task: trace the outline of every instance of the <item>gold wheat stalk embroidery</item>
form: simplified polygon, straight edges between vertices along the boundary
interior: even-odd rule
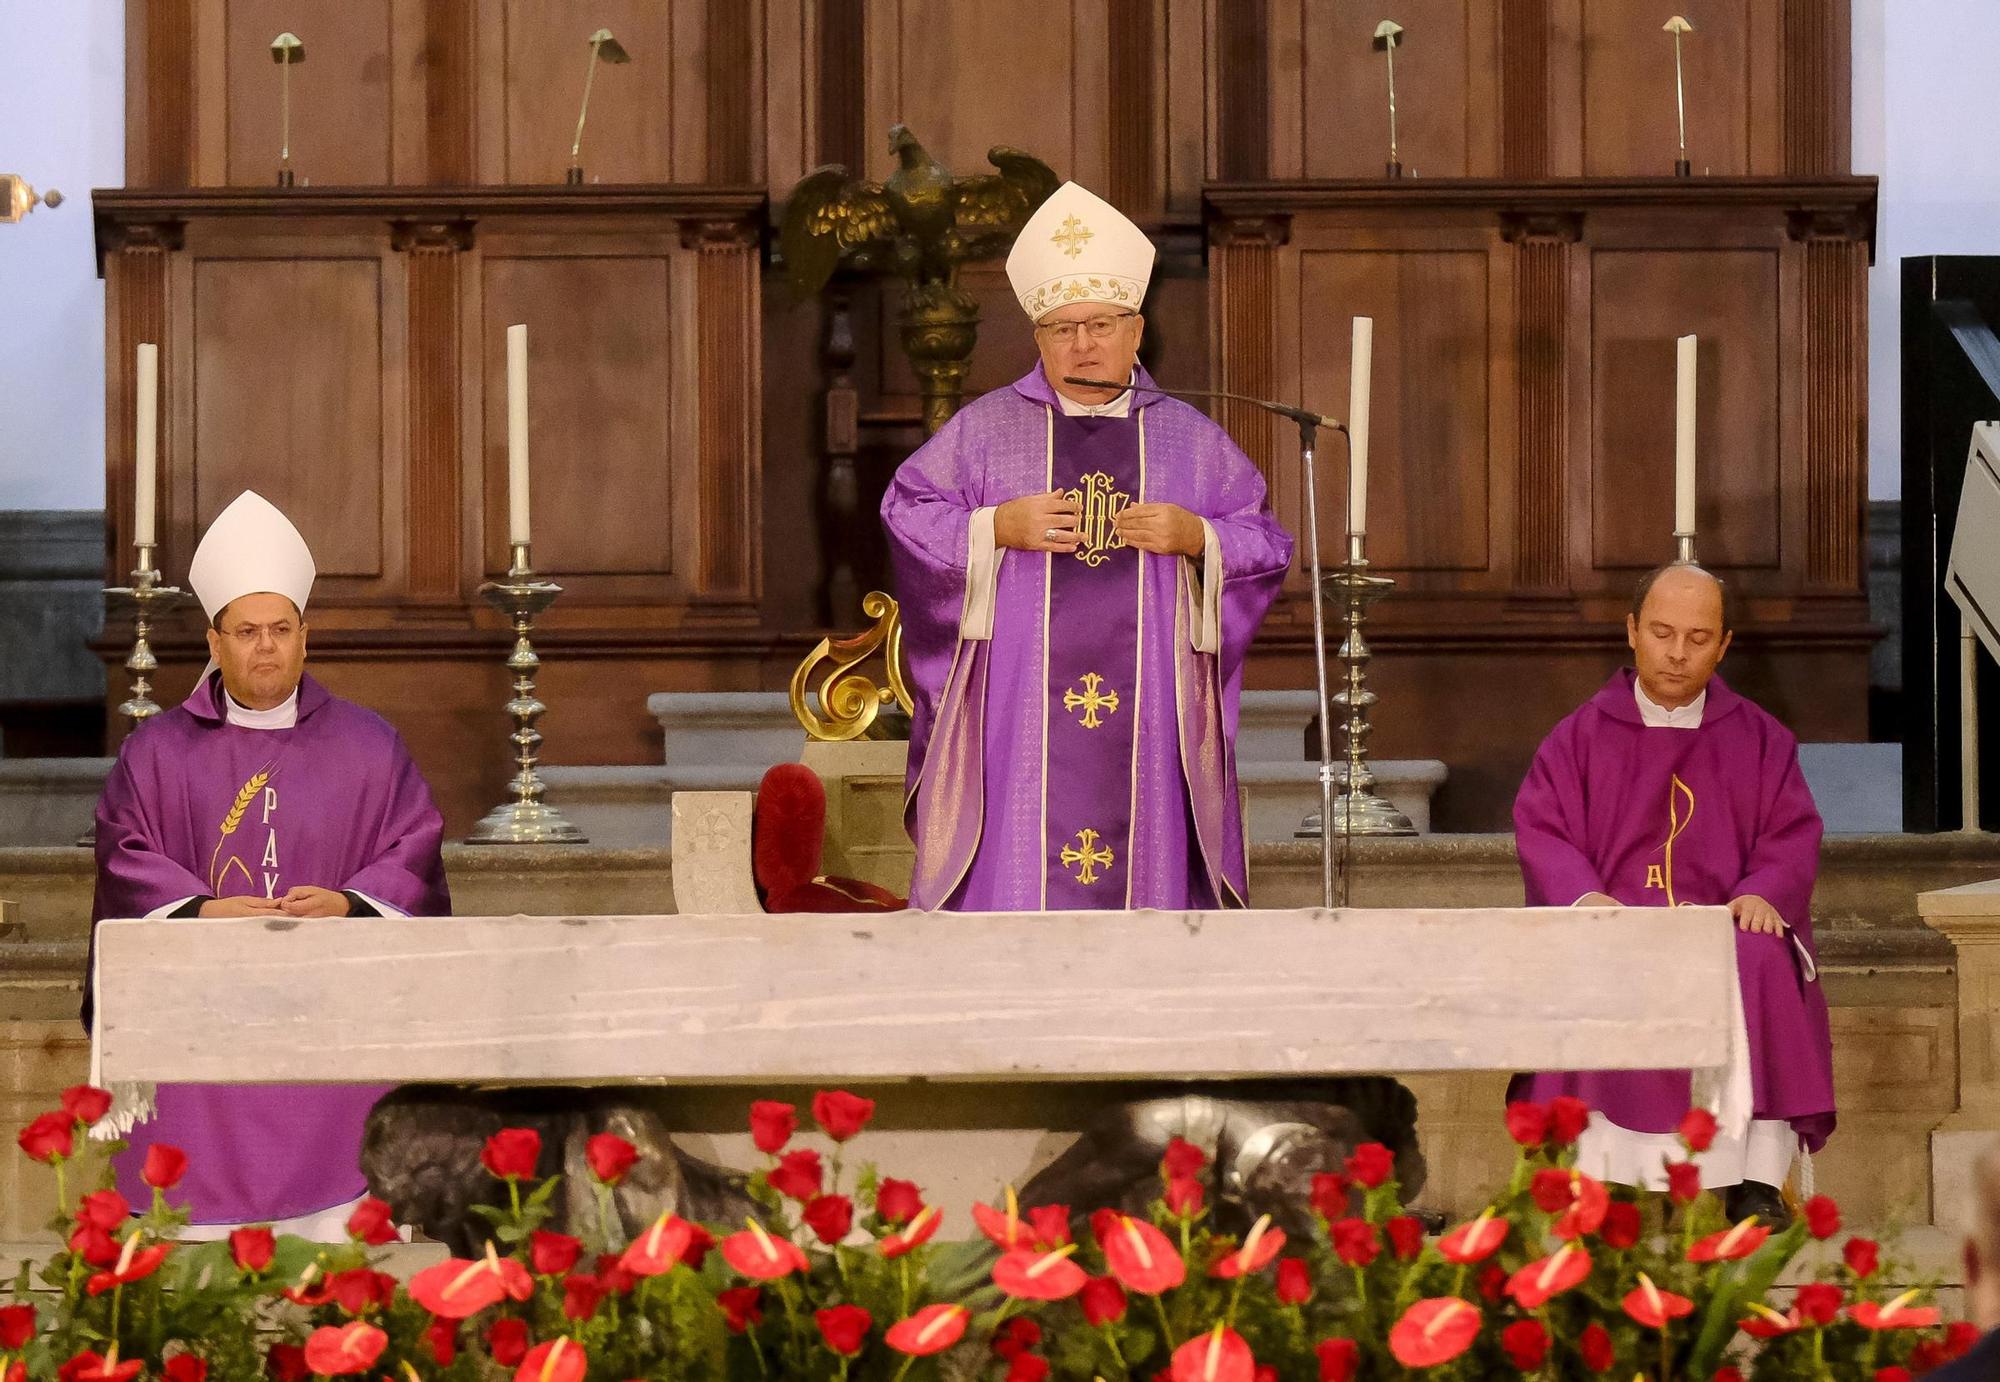
[[[211,857],[209,879],[212,890],[220,885],[216,877],[216,861],[227,839],[237,831],[248,807],[257,797],[271,777],[270,767],[266,767],[255,774],[240,788],[229,811],[221,823],[218,842]]]

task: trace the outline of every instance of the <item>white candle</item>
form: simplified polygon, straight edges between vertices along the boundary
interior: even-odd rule
[[[1697,356],[1697,336],[1690,334],[1677,338],[1676,406],[1675,534],[1693,534],[1696,530],[1695,460],[1696,456],[1697,392],[1696,376]]]
[[[1365,534],[1368,484],[1368,460],[1373,320],[1369,317],[1355,317],[1352,324],[1352,338],[1348,419],[1350,462],[1349,476],[1348,531],[1351,535]]]
[[[507,332],[509,522],[510,544],[527,544],[530,539],[529,447],[527,399],[527,328],[525,324],[510,325]]]
[[[137,345],[135,380],[136,400],[134,541],[139,547],[155,546],[158,394],[158,346],[152,342]]]

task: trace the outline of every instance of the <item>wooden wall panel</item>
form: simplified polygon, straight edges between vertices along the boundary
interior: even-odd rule
[[[1596,250],[1591,257],[1590,490],[1593,502],[1591,557],[1597,570],[1641,570],[1672,558],[1674,445],[1675,337],[1691,331],[1698,335],[1697,524],[1702,559],[1726,568],[1778,568],[1781,556],[1781,402],[1786,386],[1780,367],[1785,325],[1781,317],[1778,254],[1773,250]]]
[[[1586,176],[1671,175],[1678,149],[1672,36],[1661,29],[1668,11],[1646,0],[1582,0],[1575,58],[1581,67],[1582,174]],[[1695,28],[1683,41],[1689,160],[1698,177],[1781,172],[1782,142],[1776,121],[1779,78],[1776,7],[1765,0],[1689,0],[1678,9]]]
[[[291,71],[292,161],[297,177],[317,185],[378,185],[392,182],[392,83],[398,68],[389,0],[350,0],[335,6],[308,0],[224,0],[222,39],[225,64],[226,182],[235,185],[271,186],[279,163],[281,125],[281,73],[269,49],[279,32],[296,32],[305,43],[307,59]]]

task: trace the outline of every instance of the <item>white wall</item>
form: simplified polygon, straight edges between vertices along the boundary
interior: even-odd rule
[[[0,87],[0,171],[22,174],[39,192],[56,187],[68,199],[58,208],[38,207],[18,225],[0,225],[0,509],[98,508],[104,496],[103,291],[94,268],[90,190],[124,184],[123,0],[0,0],[0,52],[8,59]]]
[[[1900,260],[1907,256],[1935,254],[2000,254],[2000,112],[1995,105],[1995,72],[2000,60],[2000,4],[1993,0],[1853,0],[1853,170],[1881,177],[1876,264],[1870,275],[1869,440],[1870,496],[1881,500],[1900,497]]]

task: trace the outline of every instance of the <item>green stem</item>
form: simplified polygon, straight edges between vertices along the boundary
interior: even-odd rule
[[[52,1164],[57,1178],[57,1198],[59,1207],[66,1213],[69,1209],[69,1204],[66,1187],[65,1158],[59,1155],[52,1158]]]
[[[1117,1341],[1114,1327],[1110,1323],[1100,1327],[1113,1357],[1117,1362],[1120,1368],[1130,1375],[1130,1366],[1125,1359]]]
[[[1358,1303],[1362,1309],[1366,1310],[1368,1303],[1368,1296],[1365,1273],[1361,1267],[1353,1267],[1352,1269],[1356,1284]]]
[[[600,1181],[593,1184],[601,1242],[605,1251],[614,1251],[623,1244],[613,1242],[611,1231],[612,1189]]]
[[[906,1355],[903,1362],[894,1375],[892,1382],[902,1382],[916,1361],[916,1355]]]
[[[109,1334],[112,1345],[116,1346],[119,1339],[119,1321],[123,1290],[123,1282],[114,1287],[110,1313]]]
[[[1151,1295],[1152,1299],[1162,1327],[1164,1337],[1168,1340],[1169,1352],[1179,1347],[1179,1342],[1175,1335],[1164,1308],[1161,1298],[1157,1295]]]
[[[510,1194],[510,1199],[512,1214],[517,1223],[520,1218],[522,1210],[518,1177],[509,1177],[507,1181]]]
[[[769,1368],[757,1338],[755,1324],[746,1324],[745,1336],[748,1340],[759,1369],[760,1375],[769,1376]]]
[[[1246,1277],[1240,1274],[1234,1279],[1224,1322],[1233,1329],[1240,1296]]]
[[[898,1259],[901,1288],[901,1316],[908,1317],[910,1310],[911,1287],[910,1283],[908,1254]]]

